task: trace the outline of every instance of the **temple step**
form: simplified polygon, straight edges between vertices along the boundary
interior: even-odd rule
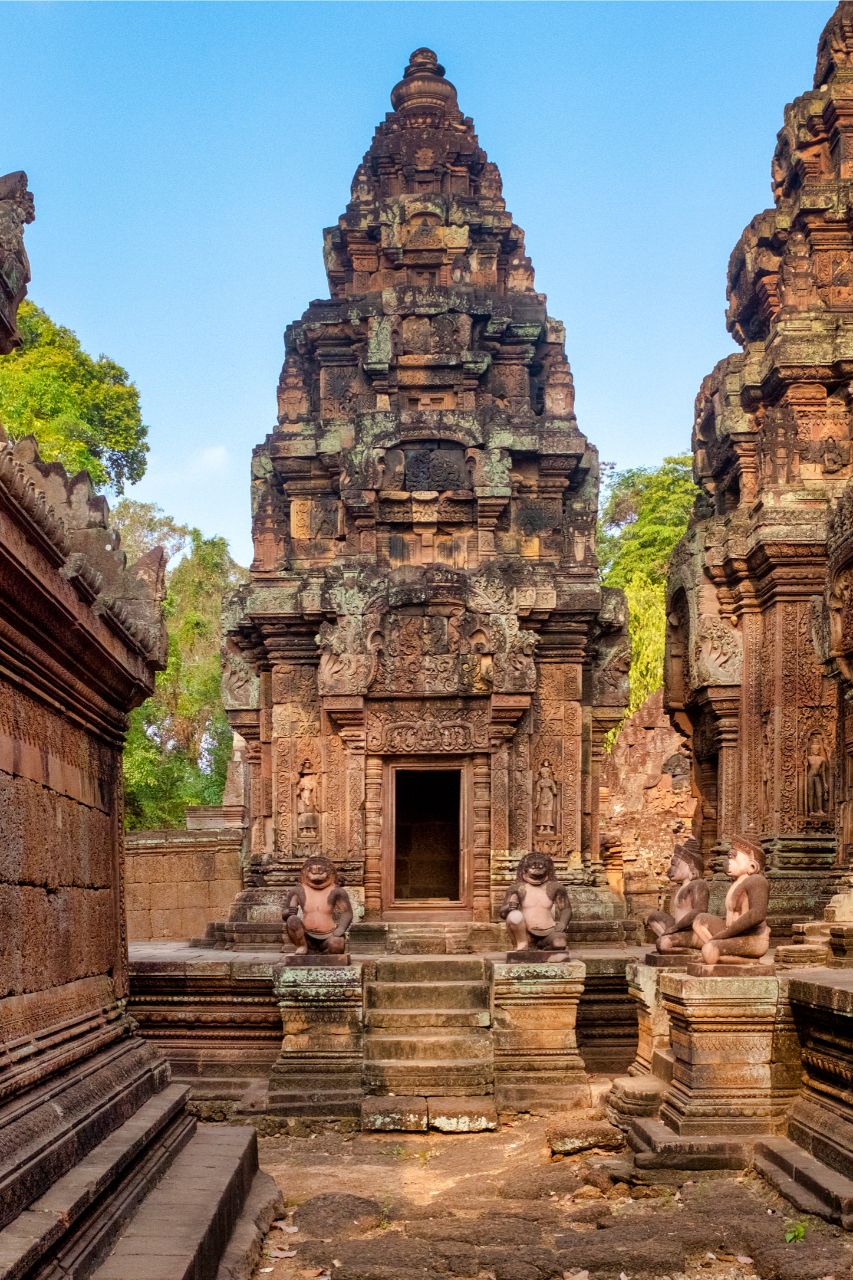
[[[784,1196],[800,1210],[839,1222],[846,1229],[853,1229],[853,1181],[818,1160],[788,1138],[766,1138],[755,1145],[753,1167]]]
[[[438,1060],[446,1060],[491,1058],[492,1050],[491,1039],[487,1032],[468,1031],[454,1034],[428,1027],[405,1034],[369,1034],[365,1043],[365,1055],[367,1063],[374,1060],[402,1060],[426,1063]]]
[[[365,993],[364,1088],[372,1095],[398,1094],[431,1096],[490,1094],[494,1074],[488,967],[483,958],[461,955],[441,958],[381,958],[374,962]]]
[[[408,1062],[397,1060],[372,1060],[365,1063],[363,1080],[365,1092],[380,1095],[391,1094],[432,1096],[461,1095],[491,1095],[493,1088],[493,1068],[492,1061],[478,1058],[467,1061],[453,1058],[444,1061]]]
[[[376,981],[383,983],[441,983],[466,981],[486,983],[485,961],[481,958],[461,955],[452,957],[444,956],[434,959],[423,957],[405,958],[399,957],[389,958],[381,957],[375,963]]]
[[[367,982],[365,992],[365,1004],[368,1009],[380,1009],[413,1010],[425,1008],[446,1012],[453,1010],[476,1010],[489,1009],[489,986],[485,982],[465,980],[461,981],[430,981],[423,981]]]
[[[459,1027],[489,1027],[491,1020],[488,1009],[472,1008],[439,1010],[432,1008],[367,1008],[364,1014],[364,1026],[381,1030],[415,1031],[427,1025],[431,1028],[444,1029]]]
[[[108,1258],[93,1272],[93,1280],[202,1280],[217,1276],[218,1266],[241,1219],[244,1232],[249,1229],[243,1213],[250,1195],[268,1205],[268,1217],[281,1201],[268,1176],[257,1172],[257,1138],[254,1128],[212,1125],[200,1128],[124,1229]]]
[[[77,1274],[101,1260],[134,1210],[193,1136],[197,1122],[184,1111],[189,1089],[172,1083],[148,1101],[53,1184],[51,1188],[19,1214],[12,1230],[0,1232],[0,1274],[7,1280],[25,1277]]]

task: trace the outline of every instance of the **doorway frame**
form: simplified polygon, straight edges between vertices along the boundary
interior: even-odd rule
[[[405,921],[473,918],[473,855],[472,840],[473,769],[470,757],[434,756],[388,757],[383,763],[382,848],[382,919]],[[459,802],[459,899],[395,899],[396,861],[396,774],[401,771],[458,771],[460,775]]]

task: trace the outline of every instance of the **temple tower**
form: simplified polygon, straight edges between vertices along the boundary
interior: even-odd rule
[[[307,854],[321,851],[336,860],[369,919],[489,921],[519,858],[533,847],[552,854],[563,877],[579,885],[603,885],[598,853],[597,796],[602,739],[626,706],[628,654],[624,599],[600,587],[595,548],[598,455],[578,429],[562,324],[548,317],[518,225],[506,210],[498,170],[485,154],[432,50],[415,50],[353,181],[347,212],[323,236],[330,298],[315,302],[286,332],[276,428],[254,452],[252,470],[254,557],[250,584],[232,601],[225,655],[224,694],[232,723],[248,744],[251,842],[246,884],[270,889],[290,882]]]
[[[853,393],[853,203],[853,4],[840,4],[820,39],[814,88],[787,106],[772,165],[773,207],[753,218],[733,251],[728,270],[728,328],[743,350],[724,359],[703,382],[696,403],[693,443],[695,477],[702,490],[690,531],[673,556],[669,584],[666,696],[672,718],[691,737],[703,843],[709,868],[720,870],[720,856],[735,831],[750,832],[765,843],[773,888],[771,911],[776,927],[817,914],[837,883],[836,828],[843,789],[852,775],[839,759],[838,697],[828,664],[820,604],[827,567],[827,522],[850,476]]]

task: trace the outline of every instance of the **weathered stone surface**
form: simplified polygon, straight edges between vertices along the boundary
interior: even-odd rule
[[[496,1129],[499,1123],[494,1097],[466,1097],[432,1097],[428,1099],[429,1127],[440,1132],[449,1133],[477,1133]]]
[[[553,1154],[572,1155],[583,1151],[595,1149],[617,1149],[625,1143],[624,1135],[617,1127],[595,1117],[569,1114],[555,1117],[549,1124],[546,1130],[546,1139]]]
[[[208,924],[226,914],[241,886],[240,858],[241,850],[241,831],[237,828],[205,826],[194,830],[138,831],[128,833],[125,838],[125,854],[128,936],[130,942],[160,940],[192,939],[203,935]]]
[[[363,1099],[361,1107],[361,1128],[366,1131],[415,1132],[426,1132],[429,1127],[428,1103],[425,1097],[395,1096],[367,1097]]]
[[[315,1196],[299,1205],[293,1216],[295,1226],[304,1233],[319,1238],[327,1238],[337,1234],[356,1235],[362,1234],[377,1226],[383,1217],[383,1209],[374,1199],[342,1193],[327,1193]]]
[[[626,1129],[639,1116],[656,1115],[666,1087],[671,1078],[673,1061],[670,1046],[670,1022],[660,991],[659,979],[664,967],[660,964],[649,964],[648,957],[643,961],[629,960],[627,966],[628,989],[636,1010],[638,1032],[636,1057],[629,1067],[627,1076],[617,1076],[603,1102],[606,1116],[616,1125]],[[682,968],[681,957],[663,956],[652,952],[652,958],[656,961],[675,959],[680,962],[668,967],[670,971]]]
[[[495,1095],[499,1110],[550,1113],[557,1107],[569,1105],[589,1106],[590,1097],[588,1080],[577,1042],[577,1013],[585,976],[585,967],[582,962],[570,960],[556,963],[495,964],[493,1007],[494,1031]]]
[[[671,888],[665,877],[674,843],[690,831],[697,801],[690,788],[690,753],[683,734],[674,728],[663,706],[663,692],[659,690],[624,722],[602,768],[601,829],[604,834],[602,857],[611,887],[625,894],[629,916],[641,921],[649,912],[664,906]]]
[[[659,979],[661,997],[670,1021],[673,1076],[661,1100],[660,1119],[639,1119],[629,1129],[629,1139],[637,1154],[637,1165],[685,1168],[737,1168],[749,1163],[752,1147],[760,1135],[782,1133],[787,1111],[797,1093],[800,1073],[800,1047],[790,1008],[786,980],[772,976],[720,976],[716,965],[710,975],[661,971]]]

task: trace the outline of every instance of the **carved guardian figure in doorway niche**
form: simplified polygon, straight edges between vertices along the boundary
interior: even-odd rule
[[[745,836],[737,836],[732,839],[728,860],[727,873],[733,881],[725,900],[725,918],[703,913],[696,917],[693,928],[702,945],[701,952],[702,961],[707,965],[726,964],[749,964],[761,959],[770,948],[770,930],[766,919],[769,899],[769,883],[764,873],[764,852],[757,843]]]
[[[567,889],[557,878],[553,861],[548,855],[534,852],[525,856],[519,864],[515,883],[508,890],[500,912],[501,918],[505,920],[516,950],[566,951],[568,947],[566,931],[572,915]]]
[[[699,842],[691,836],[681,844],[675,846],[667,876],[675,887],[672,895],[670,912],[656,911],[646,918],[646,925],[656,934],[656,948],[659,953],[665,954],[699,949],[703,943],[694,932],[693,925],[699,914],[707,912],[711,885],[703,878],[703,867]]]
[[[305,861],[300,872],[300,883],[288,892],[283,915],[287,937],[295,945],[297,956],[311,952],[328,955],[344,955],[347,948],[347,933],[353,921],[353,910],[349,896],[339,881],[335,867],[330,859],[318,855]]]

